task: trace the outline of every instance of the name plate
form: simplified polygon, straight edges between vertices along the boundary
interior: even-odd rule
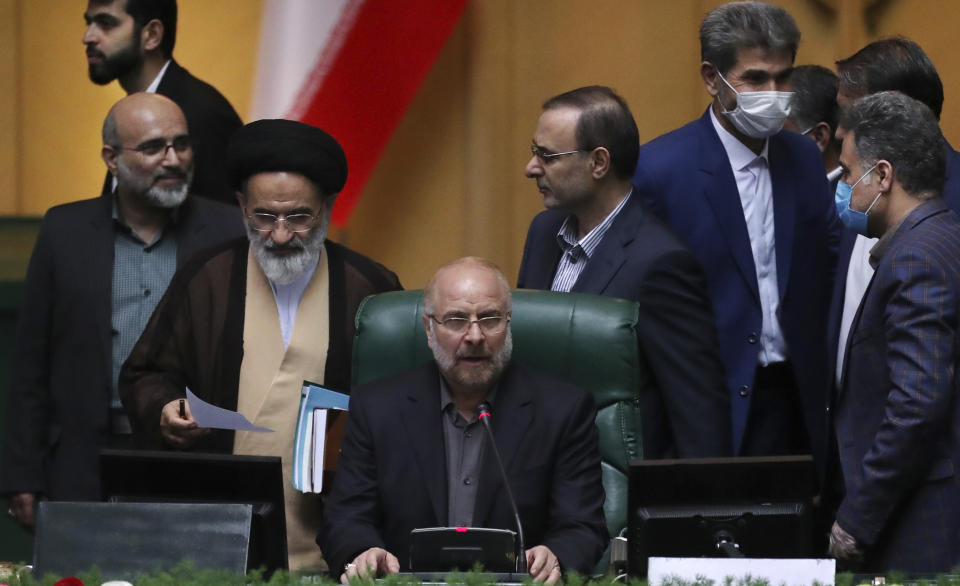
[[[727,576],[737,580],[748,575],[753,579],[766,579],[772,584],[792,586],[812,586],[815,580],[824,586],[835,586],[835,559],[759,559],[737,558],[674,558],[650,557],[648,569],[648,581],[651,586],[659,586],[665,581],[678,578],[690,581],[700,580],[704,578],[712,580],[717,584],[723,584]]]

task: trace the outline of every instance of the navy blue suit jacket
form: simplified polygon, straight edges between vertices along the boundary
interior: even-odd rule
[[[446,464],[440,405],[440,374],[433,360],[417,368],[358,387],[351,394],[349,415],[332,491],[325,504],[325,517],[318,541],[327,563],[337,576],[343,565],[370,547],[382,547],[399,558],[401,570],[408,570],[410,530],[447,525],[448,495]],[[593,398],[585,391],[513,364],[502,373],[492,408],[491,424],[523,525],[527,548],[544,544],[558,557],[563,569],[589,574],[609,542],[603,511],[604,496]],[[483,458],[473,520],[477,527],[515,529],[514,519],[492,451],[486,449]]]
[[[850,329],[840,392],[836,398],[835,423],[846,494],[837,514],[837,522],[860,543],[869,546],[865,569],[928,572],[951,570],[960,558],[960,487],[956,473],[960,466],[960,387],[957,374],[960,329],[960,218],[939,198],[922,203],[910,213],[890,239]]]
[[[653,379],[641,390],[644,458],[693,457],[724,457],[732,454],[728,395],[725,388],[723,367],[703,271],[696,259],[663,224],[644,209],[635,193],[618,215],[571,290],[639,302],[638,337],[645,374]],[[549,209],[537,215],[529,227],[517,287],[550,290],[562,252],[556,236],[568,213]]]
[[[746,429],[759,351],[762,316],[756,272],[738,189],[726,152],[713,126],[708,109],[701,118],[642,146],[634,180],[637,192],[652,211],[662,218],[699,260],[706,273],[731,395],[734,449],[739,452]],[[769,162],[773,193],[777,278],[780,297],[779,319],[798,384],[813,455],[822,466],[826,455],[825,384],[827,374],[825,341],[826,321],[840,229],[819,151],[811,140],[783,130],[769,139]]]
[[[857,234],[850,230],[844,228],[839,245],[836,276],[830,304],[827,335],[828,357],[828,397],[833,397],[836,391],[836,377],[839,336],[846,291],[847,274],[851,257]],[[960,153],[956,152],[944,139],[944,147],[946,159],[946,174],[943,192],[943,199],[947,205],[960,215]],[[832,424],[828,429],[832,434]]]

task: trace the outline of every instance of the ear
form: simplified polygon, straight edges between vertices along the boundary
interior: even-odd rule
[[[101,151],[101,158],[105,163],[109,171],[113,176],[117,176],[117,158],[119,154],[118,150],[110,145],[103,145]]]
[[[141,46],[144,51],[153,51],[159,49],[164,37],[164,27],[162,23],[159,19],[153,19],[146,24],[141,31]]]
[[[715,66],[709,62],[705,61],[700,64],[700,73],[705,87],[708,93],[711,97],[716,97],[720,90],[719,85],[723,83],[719,78],[718,72]]]
[[[238,202],[240,209],[245,212],[246,204],[247,203],[245,194],[238,190],[235,192],[235,196]]]
[[[424,312],[421,316],[426,334],[428,347],[432,349],[434,348],[434,343],[432,329],[432,319]]]
[[[825,152],[829,147],[832,137],[832,133],[829,124],[821,121],[814,126],[809,133],[810,137],[814,139],[821,153]]]
[[[891,164],[887,160],[881,159],[877,164],[877,168],[878,182],[876,187],[884,193],[889,193],[892,188],[894,180],[894,170]]]
[[[611,159],[609,151],[604,147],[598,147],[592,151],[590,155],[592,167],[592,177],[597,180],[601,179],[609,173],[611,164]]]

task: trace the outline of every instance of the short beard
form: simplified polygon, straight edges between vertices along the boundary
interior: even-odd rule
[[[135,31],[131,38],[130,43],[111,56],[105,56],[103,60],[98,63],[88,63],[88,74],[91,81],[98,85],[105,85],[137,68],[142,67],[143,60],[136,42],[139,37],[139,32]]]
[[[168,209],[176,208],[184,202],[188,195],[193,176],[193,169],[184,172],[177,170],[163,169],[154,176],[147,178],[140,176],[128,167],[121,156],[117,161],[118,170],[117,171],[118,183],[122,183],[133,194],[145,203],[153,207]],[[163,177],[179,177],[183,179],[180,185],[168,187],[163,187],[153,184],[157,179]]]
[[[311,229],[306,238],[295,237],[282,245],[278,245],[268,238],[262,238],[260,233],[251,227],[245,218],[244,221],[247,233],[255,258],[266,276],[273,284],[286,285],[293,283],[312,267],[316,267],[319,261],[329,224],[329,215],[325,212],[321,212],[320,223]],[[297,249],[296,253],[283,256],[277,256],[272,252],[278,249]]]
[[[456,372],[456,355],[447,352],[438,344],[434,344],[432,349],[434,357],[440,371],[446,380],[470,392],[488,391],[500,376],[510,362],[513,348],[512,332],[508,327],[503,346],[491,358],[491,368],[487,371],[489,376],[482,378],[463,379]],[[436,336],[434,325],[431,320],[430,328],[435,340]]]

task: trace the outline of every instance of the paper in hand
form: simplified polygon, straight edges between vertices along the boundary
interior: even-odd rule
[[[259,432],[273,432],[274,430],[264,427],[256,426],[240,413],[215,406],[200,399],[187,388],[186,393],[191,413],[198,426],[202,428],[223,429]]]

